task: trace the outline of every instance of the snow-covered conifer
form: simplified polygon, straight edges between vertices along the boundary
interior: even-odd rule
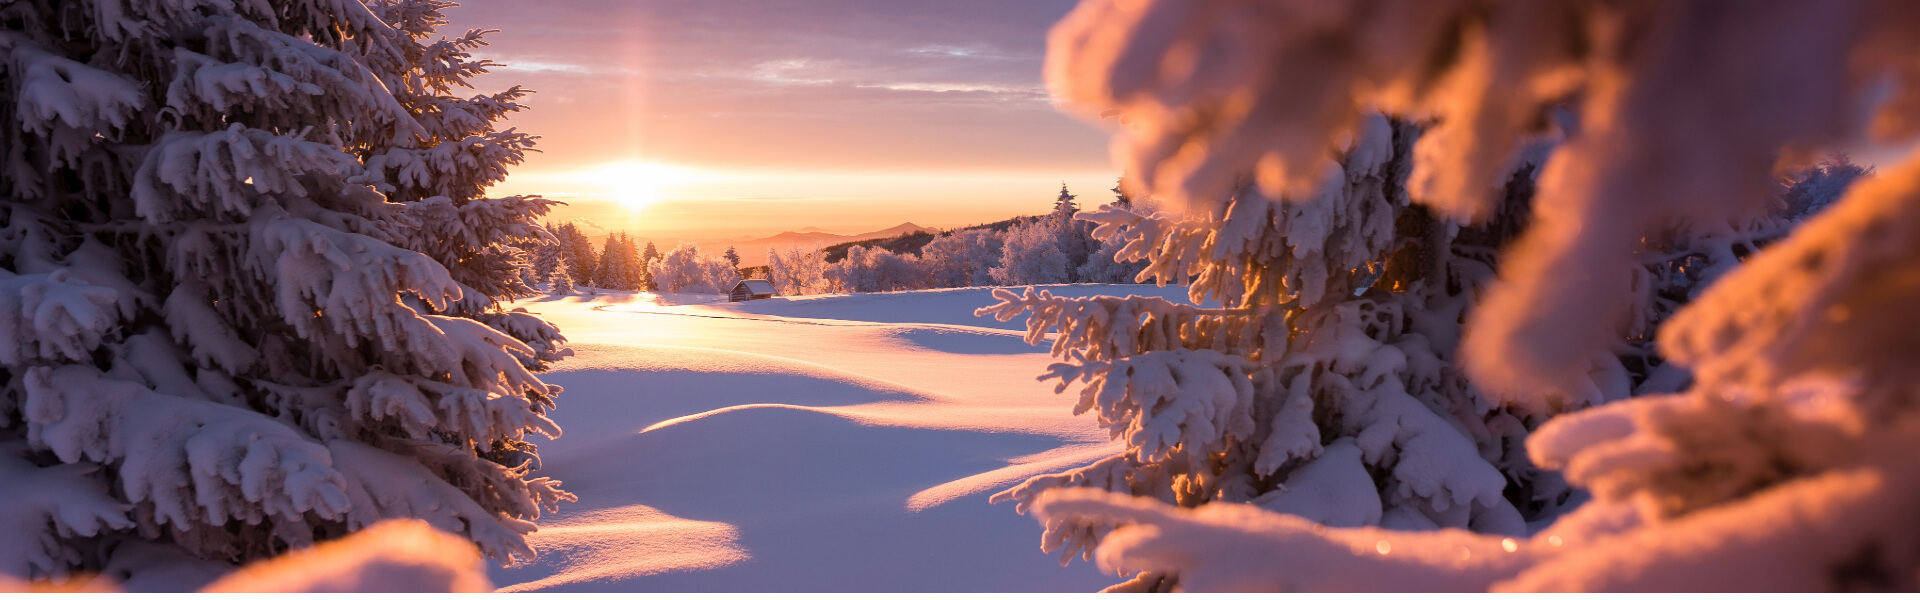
[[[554,328],[529,314],[499,312],[497,301],[529,292],[519,276],[525,260],[510,243],[542,237],[535,221],[552,203],[535,197],[485,198],[480,193],[519,160],[532,138],[491,125],[520,106],[521,89],[460,100],[448,92],[490,65],[467,57],[485,32],[433,42],[446,1],[395,0],[258,3],[11,3],[0,13],[0,146],[7,156],[0,179],[0,377],[9,391],[0,400],[0,482],[24,496],[0,509],[16,543],[0,553],[0,574],[35,577],[102,568],[118,548],[145,539],[202,559],[241,562],[340,536],[386,518],[416,518],[467,537],[497,559],[525,556],[533,518],[571,496],[532,471],[530,434],[559,435],[545,414],[559,390],[533,374],[566,352]]]
[[[529,246],[531,257],[530,271],[535,281],[541,284],[549,283],[559,269],[569,268],[565,263],[565,254],[562,247],[562,239],[559,235],[550,233],[555,230],[549,226],[542,227],[548,229],[551,240]]]
[[[1133,198],[1131,193],[1126,189],[1129,185],[1126,174],[1123,173],[1121,177],[1117,179],[1115,187],[1109,190],[1114,194],[1116,199],[1114,203],[1122,208],[1131,209],[1133,204]]]
[[[729,246],[722,256],[732,265],[737,269],[741,261],[741,258],[735,246]]]
[[[548,273],[544,281],[550,294],[557,295],[567,295],[573,293],[575,285],[571,275],[570,266],[566,262],[564,256],[555,252],[554,267]]]
[[[591,282],[596,271],[599,256],[588,237],[573,223],[566,223],[556,228],[549,228],[555,237],[562,257],[570,267],[570,275],[577,285],[584,285]]]
[[[640,274],[644,266],[640,261],[640,255],[632,239],[624,233],[615,233],[608,236],[599,255],[599,261],[596,266],[595,285],[602,288],[624,290],[642,290],[646,279]]]
[[[1056,225],[1063,227],[1072,220],[1073,216],[1079,212],[1079,206],[1075,201],[1078,197],[1071,193],[1064,182],[1054,204],[1050,218],[1055,221]]]
[[[1150,275],[1194,279],[1195,299],[1218,298],[1218,311],[1121,299],[1002,295],[1002,318],[1031,309],[1030,339],[1057,329],[1055,378],[1090,381],[1079,405],[1129,440],[1129,453],[1063,474],[1035,479],[1007,494],[1049,523],[1046,547],[1082,550],[1141,589],[1343,591],[1914,590],[1920,538],[1907,506],[1920,499],[1912,309],[1920,291],[1920,158],[1857,185],[1776,244],[1763,239],[1816,204],[1825,171],[1785,199],[1767,184],[1782,159],[1847,140],[1859,122],[1903,140],[1920,133],[1919,11],[1883,3],[1743,5],[1736,16],[1702,3],[1391,2],[1306,13],[1280,3],[1087,0],[1053,32],[1048,63],[1051,88],[1075,110],[1121,117],[1120,154],[1145,186],[1179,210],[1170,220],[1108,210],[1090,217],[1133,240],[1121,255],[1151,258]],[[1613,401],[1666,376],[1621,354],[1657,325],[1660,354],[1693,380],[1682,392]],[[1542,468],[1555,469],[1594,497],[1528,537],[1527,512],[1551,517],[1558,486]],[[1388,126],[1376,109],[1435,120]],[[1658,290],[1673,293],[1666,304],[1639,301]]]
[[[1137,283],[1136,278],[1145,268],[1147,262],[1139,260],[1124,261],[1117,257],[1128,241],[1122,239],[1101,242],[1098,250],[1089,255],[1087,262],[1079,267],[1076,271],[1075,281],[1090,283]]]

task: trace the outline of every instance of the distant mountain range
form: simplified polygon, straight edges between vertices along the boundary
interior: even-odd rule
[[[918,232],[937,233],[935,229],[923,227],[908,222],[900,225],[876,231],[850,235],[828,233],[816,227],[808,227],[798,231],[787,231],[768,237],[729,243],[743,256],[742,266],[764,265],[768,248],[786,249],[791,246],[809,249],[857,241],[891,238]],[[723,246],[712,251],[725,251]]]

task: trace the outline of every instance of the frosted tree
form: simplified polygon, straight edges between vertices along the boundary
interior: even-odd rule
[[[658,288],[652,276],[652,265],[662,256],[653,242],[648,241],[640,257],[641,273],[645,290],[654,290]]]
[[[559,270],[569,269],[559,236],[554,235],[551,241],[530,246],[532,256],[530,270],[533,278],[541,284],[550,283]]]
[[[925,274],[913,260],[893,253],[883,248],[856,245],[849,248],[847,256],[843,260],[825,265],[821,276],[833,290],[846,292],[865,293],[919,289],[925,287]]]
[[[1109,189],[1116,197],[1114,204],[1123,209],[1131,209],[1133,205],[1133,197],[1126,189],[1129,185],[1127,181],[1127,176],[1123,173],[1121,177],[1116,180],[1116,187]]]
[[[1113,213],[1091,215],[1109,231],[1134,237],[1125,254],[1152,257],[1151,275],[1194,279],[1195,296],[1220,299],[1218,312],[1121,300],[1002,295],[1001,317],[1032,309],[1031,338],[1058,326],[1056,377],[1091,380],[1080,404],[1129,440],[1129,454],[1024,485],[1009,494],[1050,524],[1048,544],[1086,551],[1109,570],[1141,574],[1125,587],[1201,591],[1911,591],[1920,587],[1920,527],[1909,507],[1920,497],[1912,310],[1920,288],[1920,157],[1854,187],[1791,233],[1780,227],[1841,187],[1823,170],[1780,195],[1770,174],[1856,136],[1859,123],[1886,140],[1920,134],[1920,12],[1902,3],[1840,3],[1380,2],[1341,4],[1087,0],[1053,31],[1048,60],[1049,85],[1074,110],[1122,117],[1118,152],[1153,195],[1180,210],[1177,222]],[[1520,495],[1513,457],[1558,470],[1593,498],[1533,534],[1513,516],[1553,487],[1544,475]],[[1619,350],[1657,325],[1658,354],[1687,371],[1673,393],[1588,406],[1661,379],[1656,369],[1622,363]],[[1403,171],[1408,201],[1393,220],[1336,206],[1383,205],[1366,187]],[[1483,400],[1481,433],[1453,407],[1420,389],[1456,389]],[[1668,318],[1644,299],[1655,289],[1681,289],[1694,299]],[[1490,435],[1525,444],[1501,455],[1459,447]],[[1347,439],[1327,426],[1385,415]],[[1371,235],[1300,236],[1308,225]],[[1464,328],[1450,369],[1445,333]],[[1484,496],[1505,478],[1509,508]],[[1528,437],[1507,433],[1561,412]],[[1375,110],[1419,120],[1389,128]],[[1384,491],[1377,521],[1367,495]],[[1491,261],[1479,249],[1506,248]]]
[[[1056,199],[1050,218],[1059,224],[1063,225],[1070,222],[1080,209],[1079,205],[1075,201],[1078,197],[1071,193],[1064,182]]]
[[[918,262],[920,269],[926,273],[927,284],[933,287],[965,287],[990,285],[994,283],[991,270],[999,265],[1004,239],[1001,234],[987,229],[971,229],[942,233],[922,248]]]
[[[735,246],[729,246],[723,254],[723,258],[736,268],[738,268],[741,261],[741,257]]]
[[[999,264],[989,269],[993,281],[1002,285],[1021,285],[1067,283],[1073,274],[1071,260],[1063,248],[1060,222],[1045,217],[1013,225],[1004,235]]]
[[[1269,198],[1250,182],[1240,187],[1225,210],[1172,215],[1142,215],[1111,204],[1082,218],[1101,224],[1095,235],[1120,246],[1115,259],[1148,262],[1144,273],[1163,282],[1190,282],[1193,303],[1216,300],[1223,308],[1205,309],[1144,297],[1059,298],[1045,292],[997,290],[998,305],[981,310],[1007,321],[1029,311],[1028,340],[1037,343],[1054,331],[1057,363],[1049,374],[1065,387],[1086,381],[1076,412],[1090,412],[1128,447],[1124,453],[1079,469],[1035,478],[994,498],[1028,509],[1041,492],[1057,488],[1087,487],[1149,497],[1188,507],[1214,502],[1249,503],[1334,526],[1378,526],[1402,529],[1466,528],[1509,535],[1525,534],[1527,517],[1558,506],[1566,491],[1531,468],[1516,449],[1536,415],[1503,410],[1468,389],[1453,361],[1460,312],[1478,281],[1492,270],[1459,247],[1425,211],[1407,206],[1402,189],[1416,128],[1374,115],[1323,169],[1322,187],[1307,201]],[[1042,549],[1062,552],[1061,560],[1089,555],[1107,528],[1097,521],[1051,518]],[[1362,292],[1363,272],[1390,272],[1391,279]],[[1609,392],[1595,388],[1567,404],[1603,402]],[[1400,227],[1425,229],[1420,236],[1396,237]],[[1140,582],[1164,585],[1156,572]]]
[[[575,285],[571,275],[570,265],[566,263],[564,256],[560,256],[556,253],[554,268],[548,271],[544,282],[551,295],[567,295],[574,292]]]
[[[531,436],[560,434],[545,414],[559,390],[534,374],[566,352],[557,331],[529,314],[499,312],[497,301],[528,292],[518,275],[524,260],[508,243],[541,237],[535,220],[551,203],[535,197],[486,199],[479,193],[519,160],[532,138],[492,129],[492,122],[519,107],[520,90],[459,100],[447,92],[490,65],[467,57],[486,32],[429,41],[446,2],[125,3],[105,0],[70,3],[18,2],[0,6],[0,150],[0,379],[0,481],[17,496],[0,511],[11,537],[0,553],[0,574],[41,579],[72,571],[124,572],[119,549],[164,547],[176,557],[239,563],[344,535],[386,518],[413,517],[470,539],[502,561],[532,555],[523,538],[539,514],[572,497],[550,479],[534,476]]]
[[[1119,254],[1125,247],[1126,239],[1101,242],[1098,249],[1089,256],[1087,262],[1076,269],[1075,281],[1090,283],[1108,283],[1112,284],[1137,283],[1137,276],[1144,271],[1147,262],[1139,260],[1126,261],[1119,258]]]
[[[1092,283],[1135,283],[1147,264],[1142,260],[1121,260],[1119,255],[1129,241],[1125,236],[1111,235],[1105,238],[1095,237],[1089,228],[1083,235],[1091,242],[1091,250],[1086,260],[1076,270],[1076,281]],[[1144,203],[1136,209],[1133,198],[1124,188],[1128,185],[1127,178],[1123,175],[1112,190],[1116,196],[1116,201],[1103,206],[1102,210],[1115,210],[1133,212],[1150,218],[1155,211],[1151,205]],[[1087,221],[1081,221],[1083,226],[1092,224]]]
[[[770,281],[782,296],[817,294],[831,291],[830,284],[823,278],[827,263],[818,247],[810,251],[803,251],[795,245],[783,253],[774,247],[768,249],[768,268]]]
[[[739,281],[738,272],[723,258],[701,254],[694,244],[681,244],[650,265],[653,280],[661,291],[676,293],[726,293]]]

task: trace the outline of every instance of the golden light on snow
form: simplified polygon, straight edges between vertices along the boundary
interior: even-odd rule
[[[1510,553],[1517,552],[1518,548],[1518,543],[1513,538],[1506,538],[1501,541],[1501,546],[1506,552]]]
[[[1385,540],[1379,540],[1376,544],[1375,548],[1378,553],[1382,555],[1388,555],[1391,551],[1391,544]]]
[[[682,166],[643,161],[623,161],[603,165],[580,173],[577,178],[583,182],[599,188],[602,196],[613,200],[632,211],[642,210],[659,202],[674,187],[709,179],[711,175],[698,170]]]

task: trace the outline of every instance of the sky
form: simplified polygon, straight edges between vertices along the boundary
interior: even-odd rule
[[[1073,0],[544,0],[464,0],[443,31],[451,36],[470,28],[501,29],[477,55],[507,64],[473,81],[481,93],[517,84],[538,91],[506,125],[541,137],[538,148],[493,194],[540,194],[570,203],[552,216],[654,239],[735,239],[814,227],[848,235],[910,222],[929,227],[950,227],[1047,212],[1064,182],[1090,206],[1106,202],[1119,172],[1110,163],[1103,127],[1055,111],[1040,78],[1047,29],[1074,6]]]

